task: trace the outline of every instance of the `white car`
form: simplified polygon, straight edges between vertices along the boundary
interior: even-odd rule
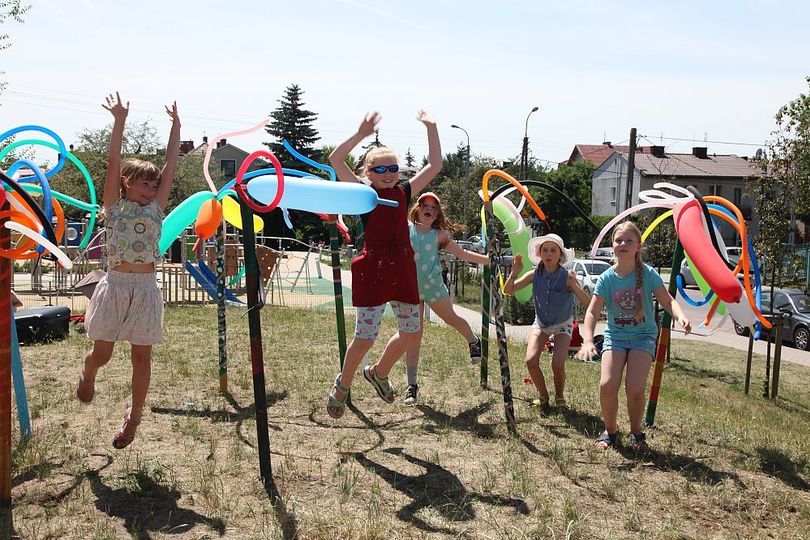
[[[602,260],[590,259],[576,259],[566,264],[566,268],[574,271],[577,280],[587,294],[593,293],[598,277],[612,265]]]

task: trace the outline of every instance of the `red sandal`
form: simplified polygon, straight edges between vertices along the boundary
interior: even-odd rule
[[[135,430],[141,422],[140,420],[134,421],[130,419],[131,413],[131,407],[125,411],[123,416],[124,422],[122,426],[115,435],[112,444],[115,449],[124,449],[134,441],[135,435]],[[132,432],[128,434],[125,432],[128,427],[135,428]]]

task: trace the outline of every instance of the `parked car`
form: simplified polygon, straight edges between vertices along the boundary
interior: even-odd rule
[[[684,286],[697,286],[696,280],[689,266],[685,256],[681,263],[680,272],[683,278],[683,282]]]
[[[783,313],[783,323],[782,340],[793,343],[797,349],[810,350],[810,298],[800,290],[794,289],[783,289],[775,288],[773,295],[773,308],[771,312],[771,290],[770,288],[762,290],[762,311],[765,316]],[[748,335],[749,330],[734,321],[735,332],[739,335]],[[763,329],[763,336],[769,335],[773,330]]]
[[[601,260],[612,264],[614,257],[614,252],[613,248],[607,247],[605,248],[598,248],[595,254],[594,259]]]
[[[566,264],[566,268],[574,271],[576,278],[586,293],[591,294],[593,293],[598,277],[612,265],[602,260],[590,259],[575,259]]]

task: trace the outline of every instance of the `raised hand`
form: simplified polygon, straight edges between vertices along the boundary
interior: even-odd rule
[[[106,105],[102,103],[102,107],[110,112],[116,121],[124,121],[128,114],[129,104],[128,100],[124,106],[117,91],[114,96],[111,94],[106,97]]]
[[[433,116],[423,110],[419,110],[417,114],[417,120],[418,120],[428,127],[437,125]]]
[[[521,271],[522,271],[523,267],[522,255],[516,253],[513,258],[512,265],[512,274],[516,275],[520,275]]]
[[[172,120],[172,125],[180,125],[180,121],[177,109],[176,101],[174,101],[171,107],[165,106],[165,110],[168,115]]]
[[[364,137],[367,137],[373,134],[377,128],[377,125],[381,119],[381,115],[377,112],[373,112],[365,116],[358,129],[358,134]]]

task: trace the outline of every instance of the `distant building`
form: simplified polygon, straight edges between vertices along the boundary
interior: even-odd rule
[[[739,207],[746,221],[752,219],[752,202],[746,195],[745,188],[747,183],[762,174],[761,165],[742,156],[709,154],[707,147],[694,147],[691,153],[667,153],[663,146],[638,147],[636,151],[632,190],[631,206],[639,203],[638,191],[652,189],[655,182],[665,181],[684,187],[692,185],[705,195],[715,195],[724,197]],[[606,143],[602,145],[577,145],[572,153],[571,162],[581,159],[587,159],[593,162],[597,167],[592,176],[592,199],[591,214],[603,216],[614,216],[626,208],[627,179],[629,147],[612,147]],[[719,227],[726,242],[735,243],[739,241],[731,227],[724,223]],[[756,231],[756,222],[751,229]]]
[[[211,157],[211,162],[222,174],[225,180],[233,179],[241,166],[250,153],[227,142],[226,138],[216,142],[216,147],[212,150]],[[203,136],[203,143],[194,148],[194,141],[181,141],[180,150],[180,155],[197,155],[204,156],[209,147],[208,136]],[[251,171],[271,167],[271,164],[261,159],[257,159],[249,166],[248,171]]]

